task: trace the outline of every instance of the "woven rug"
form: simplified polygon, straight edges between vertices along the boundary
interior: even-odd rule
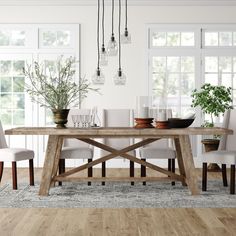
[[[42,197],[38,196],[39,185],[37,182],[35,186],[30,186],[27,184],[19,184],[18,190],[12,190],[11,184],[6,184],[0,188],[0,207],[29,208],[33,207],[70,208],[79,208],[83,207],[90,208],[141,208],[145,207],[160,208],[186,208],[199,207],[203,208],[208,207],[212,207],[216,208],[220,207],[236,207],[236,195],[229,195],[229,187],[223,187],[221,181],[208,181],[208,192],[203,192],[198,196],[191,196],[189,190],[178,182],[174,187],[169,183],[148,183],[144,187],[140,182],[131,187],[130,183],[106,183],[105,187],[98,183],[93,183],[92,186],[87,186],[87,184],[67,183],[62,186],[56,186],[50,190],[50,195],[46,197]]]

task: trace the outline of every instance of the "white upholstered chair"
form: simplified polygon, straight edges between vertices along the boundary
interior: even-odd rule
[[[175,170],[175,165],[176,153],[174,149],[174,148],[169,147],[169,139],[161,139],[145,146],[139,149],[140,150],[140,154],[141,160],[145,161],[148,159],[167,159],[168,161],[168,170],[173,172],[174,174]],[[146,177],[146,167],[141,165],[141,177]],[[166,111],[167,115],[170,119],[172,117],[172,113],[171,109],[167,109]],[[158,110],[150,110],[151,114],[152,117],[156,118],[158,114],[153,114]],[[172,185],[176,185],[174,181],[172,181]],[[147,183],[143,182],[144,186]]]
[[[1,122],[0,120],[0,182],[1,182],[3,171],[4,166],[4,162],[12,162],[12,177],[13,189],[17,189],[17,164],[15,164],[19,161],[25,160],[29,160],[29,169],[30,185],[34,185],[34,169],[33,165],[34,151],[23,148],[9,148],[7,145],[4,133]]]
[[[236,153],[236,110],[228,110],[224,115],[224,119],[222,127],[231,129],[235,132],[234,133],[233,135],[225,135],[221,137],[219,147],[217,151],[213,151],[204,153],[202,155],[203,168],[202,185],[202,191],[206,191],[207,189],[207,163],[215,163],[220,164],[222,165],[222,169],[223,185],[226,186],[228,185],[227,182],[226,168],[228,164],[231,168],[230,181],[230,194],[235,194],[235,175]]]
[[[65,171],[65,160],[68,159],[87,159],[89,163],[90,162],[92,161],[94,153],[94,147],[84,142],[74,139],[65,139],[64,142],[63,149],[62,147],[61,155],[59,163],[59,174],[64,173]],[[67,126],[69,127],[73,127],[72,115],[86,115],[90,113],[90,109],[71,109],[68,116],[68,122]],[[92,177],[92,167],[91,167],[89,168],[88,169],[88,177]],[[88,185],[91,185],[91,182],[88,182]],[[61,185],[61,182],[59,182],[59,185]]]
[[[133,127],[133,110],[129,109],[104,109],[103,112],[103,126],[106,127]],[[105,138],[104,140],[104,144],[105,144],[116,149],[121,149],[126,147],[134,143],[134,140],[130,138]],[[134,177],[134,162],[130,161],[130,177]],[[104,161],[102,164],[102,177],[106,177],[106,164]],[[109,154],[109,153],[103,150],[101,150],[101,155],[103,156]],[[135,156],[135,151],[132,151],[128,153]],[[102,182],[102,185],[105,185],[105,182]],[[132,186],[135,183],[131,182]]]

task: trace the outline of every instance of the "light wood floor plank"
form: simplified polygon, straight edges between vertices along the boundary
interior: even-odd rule
[[[78,209],[55,208],[11,209],[2,208],[0,211],[0,236],[62,236],[66,235],[73,236],[135,236],[158,236],[169,235],[178,236],[201,235],[205,236],[212,235],[235,235],[236,229],[236,208],[196,208],[184,209],[180,208],[174,209],[161,209],[149,208],[125,209],[105,208],[101,209],[91,208],[76,208]],[[107,175],[115,177],[128,175],[129,171],[126,169],[107,169]],[[28,181],[28,168],[19,169],[18,173],[19,183]],[[6,168],[4,171],[3,178],[1,185],[11,181],[11,170]],[[41,169],[35,168],[35,179],[39,182],[41,175]],[[209,179],[216,178],[221,178],[221,173],[209,173]],[[94,169],[94,176],[100,176],[102,170],[98,169]],[[148,170],[148,176],[159,176],[156,172]],[[81,172],[79,176],[86,176],[86,172]],[[201,170],[197,170],[198,176],[201,177]],[[140,170],[135,170],[138,177]]]

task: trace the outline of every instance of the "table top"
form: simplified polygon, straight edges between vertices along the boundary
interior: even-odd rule
[[[89,137],[148,137],[158,137],[168,136],[191,135],[216,135],[233,134],[233,130],[217,127],[210,128],[202,127],[178,128],[167,129],[163,129],[151,128],[141,129],[126,127],[110,127],[106,128],[102,127],[94,128],[68,128],[62,129],[51,127],[20,127],[14,128],[4,131],[6,135],[53,135],[66,136]]]

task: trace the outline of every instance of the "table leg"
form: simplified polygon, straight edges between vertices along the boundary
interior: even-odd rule
[[[180,143],[178,138],[176,138],[174,139],[176,152],[177,156],[177,160],[180,174],[185,177],[186,177],[184,166],[183,161],[181,150]],[[187,186],[186,182],[184,180],[182,183],[183,186]]]
[[[183,163],[186,176],[186,181],[188,185],[189,190],[190,190],[192,195],[199,195],[200,193],[198,186],[198,180],[196,170],[194,164],[191,148],[190,140],[188,135],[180,135],[179,138],[182,156]]]
[[[49,193],[49,191],[52,179],[55,161],[56,155],[58,153],[59,141],[60,140],[59,136],[54,135],[50,135],[48,139],[48,141],[46,153],[43,170],[40,186],[39,195],[43,196],[47,196]]]
[[[60,158],[61,154],[61,151],[63,143],[63,138],[61,137],[60,136],[57,144],[57,147],[55,155],[54,164],[52,174],[52,179],[56,176],[58,171]],[[55,186],[55,182],[51,182],[51,187],[54,187]],[[64,160],[64,169],[65,167],[65,158]]]

